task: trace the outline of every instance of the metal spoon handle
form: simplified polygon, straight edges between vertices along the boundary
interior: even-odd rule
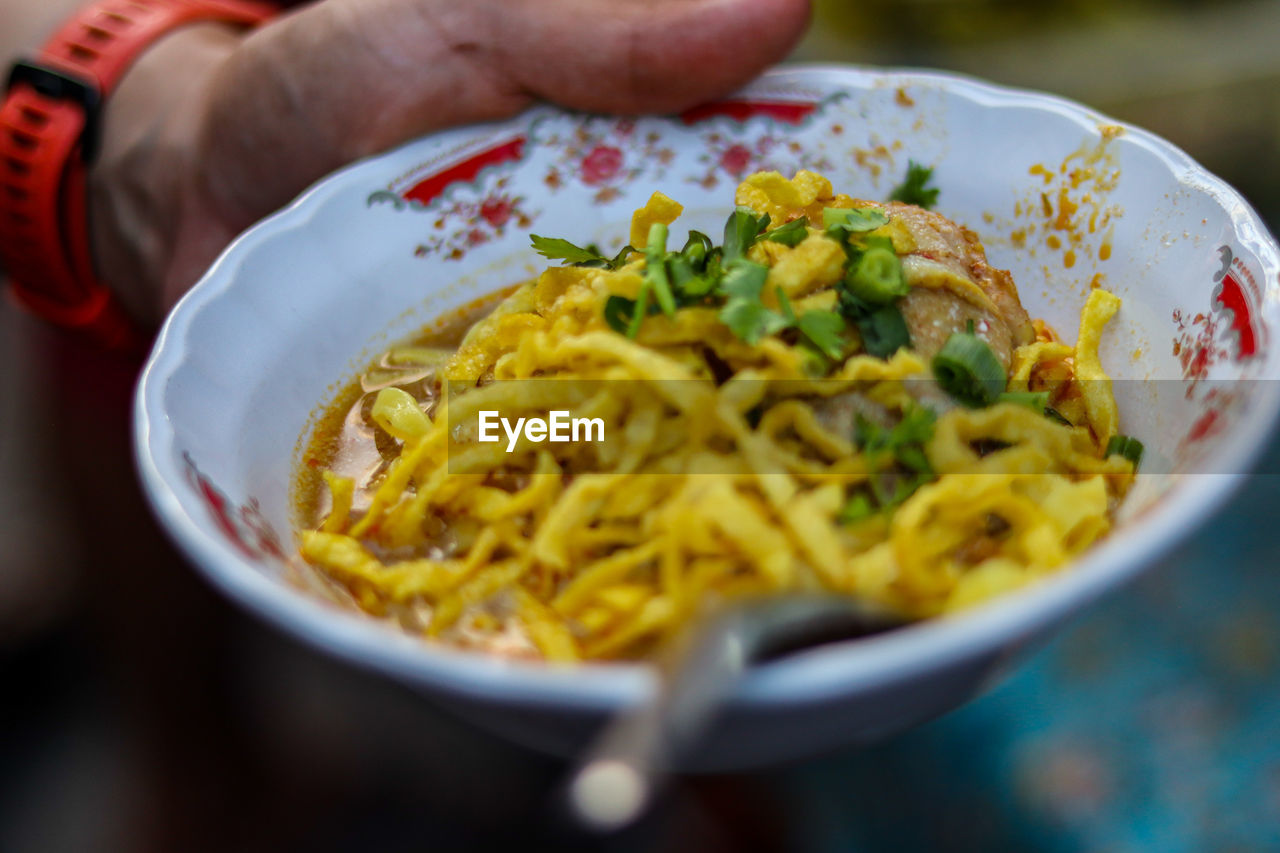
[[[673,764],[703,733],[717,711],[732,693],[746,667],[747,657],[739,636],[740,618],[719,618],[677,644],[658,659],[656,697],[608,723],[572,778],[569,789],[570,806],[576,817],[584,824],[601,833],[619,829],[635,821],[652,802]]]
[[[671,768],[694,745],[732,693],[747,668],[758,659],[819,643],[881,632],[902,625],[902,617],[867,603],[841,596],[798,594],[780,598],[750,599],[722,609],[694,631],[683,634],[658,660],[658,687],[655,698],[609,723],[570,781],[569,806],[581,823],[600,832],[616,831],[637,819],[652,801]]]

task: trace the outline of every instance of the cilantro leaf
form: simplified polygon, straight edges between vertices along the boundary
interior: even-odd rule
[[[768,267],[742,258],[731,263],[725,262],[725,275],[721,282],[721,290],[727,297],[759,301],[767,277]]]
[[[765,233],[765,239],[791,247],[795,246],[808,237],[806,217],[801,217]]]
[[[603,318],[613,331],[631,337],[635,336],[630,329],[634,325],[638,331],[640,323],[636,321],[637,301],[620,295],[614,294],[607,299],[603,309]],[[659,305],[646,303],[644,315],[649,316],[659,312]]]
[[[764,306],[760,298],[767,276],[768,267],[741,258],[727,266],[725,275],[719,287],[728,299],[719,314],[719,318],[737,337],[754,346],[761,338],[786,328],[788,323],[786,318]]]
[[[593,248],[586,248],[580,247],[565,239],[544,237],[531,233],[532,246],[538,253],[551,260],[563,260],[567,263],[576,263],[599,260],[606,260],[600,253]]]
[[[795,345],[801,359],[800,365],[801,371],[805,376],[815,378],[826,376],[830,371],[832,360],[822,352],[808,339],[803,338]]]
[[[870,498],[865,491],[855,491],[841,511],[837,519],[840,524],[850,524],[871,517],[876,512]]]
[[[906,410],[902,419],[894,428],[891,434],[893,443],[899,446],[909,444],[924,444],[933,439],[937,418],[933,410],[926,406],[916,405]]]
[[[931,209],[936,204],[940,192],[938,188],[929,186],[934,170],[932,167],[925,167],[910,159],[904,182],[893,190],[890,196],[891,200],[917,205],[926,209]]]
[[[747,251],[757,238],[769,226],[770,218],[768,214],[758,216],[752,211],[746,208],[738,207],[726,222],[723,245],[723,258],[726,265],[745,256]]]
[[[621,269],[628,261],[628,256],[637,250],[629,244],[621,249],[613,258],[606,261],[604,265],[609,269],[615,271]]]
[[[790,301],[785,292],[780,286],[776,286],[775,291],[782,314],[790,326],[796,325],[798,320]]]
[[[841,335],[846,325],[837,312],[812,310],[798,317],[784,290],[780,287],[775,288],[780,313],[764,309],[770,316],[763,315],[753,310],[749,312],[742,305],[753,298],[747,286],[736,281],[731,285],[739,294],[732,316],[746,328],[748,319],[753,323],[752,330],[759,328],[768,329],[762,334],[769,334],[791,328],[797,329],[813,350],[814,354],[836,360],[843,356],[844,342]],[[758,301],[758,291],[754,299]],[[754,280],[750,283],[754,288]]]
[[[736,335],[748,344],[754,345],[767,336],[782,330],[787,326],[785,318],[767,308],[761,302],[742,299],[730,299],[720,311],[719,318]]]
[[[844,341],[841,336],[846,326],[840,315],[832,311],[812,310],[804,313],[796,324],[801,333],[821,352],[834,360],[841,358],[844,352]]]
[[[630,246],[626,246],[612,259],[604,257],[594,245],[580,247],[565,239],[544,237],[531,233],[531,243],[536,252],[550,260],[563,260],[566,264],[605,267],[614,270],[621,268],[626,262],[627,256],[636,250]]]
[[[635,311],[635,301],[619,295],[611,295],[606,302],[603,311],[604,319],[613,331],[626,335]]]
[[[839,306],[842,314],[852,322],[859,331],[865,352],[878,358],[890,358],[901,348],[910,346],[910,334],[904,318],[896,303],[877,308],[857,302],[856,298],[842,293]]]
[[[823,222],[826,229],[852,233],[872,231],[888,223],[890,218],[882,211],[876,208],[823,208]]]
[[[881,509],[888,510],[900,505],[920,487],[934,479],[935,474],[923,448],[933,437],[936,421],[936,414],[928,407],[916,405],[904,411],[902,419],[891,428],[885,428],[859,415],[855,427],[855,441],[867,456],[873,472],[869,480],[871,494]]]

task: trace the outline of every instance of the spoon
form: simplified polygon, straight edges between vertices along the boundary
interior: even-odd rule
[[[746,599],[725,606],[695,628],[680,635],[657,661],[659,684],[653,699],[609,722],[570,778],[568,797],[569,811],[581,826],[597,833],[611,833],[631,825],[644,814],[663,785],[668,772],[688,753],[732,694],[740,678],[755,663],[824,643],[867,636],[903,626],[907,620],[891,611],[851,597],[815,594],[799,594],[790,596]]]

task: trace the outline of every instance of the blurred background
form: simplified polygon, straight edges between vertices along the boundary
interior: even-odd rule
[[[0,662],[6,698],[0,705],[0,851],[406,850],[586,849],[579,841],[547,834],[538,816],[562,766],[483,735],[394,685],[321,656],[233,609],[201,582],[164,540],[141,501],[128,448],[129,391],[137,368],[66,343],[0,299]],[[625,850],[1162,851],[1280,851],[1280,539],[1274,531],[1280,476],[1256,474],[1226,509],[1165,563],[1095,609],[992,693],[947,716],[882,744],[755,774],[686,778],[651,823],[615,846]],[[817,0],[813,27],[793,59],[942,68],[1064,95],[1165,136],[1240,189],[1277,231],[1280,212],[1280,3],[1260,0],[896,0]],[[1259,469],[1280,472],[1280,443],[1274,441]]]

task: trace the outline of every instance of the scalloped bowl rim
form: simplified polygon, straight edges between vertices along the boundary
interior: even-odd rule
[[[235,240],[168,315],[140,379],[135,398],[134,451],[146,494],[168,533],[215,587],[263,618],[340,657],[415,684],[462,696],[579,711],[603,711],[639,701],[653,684],[648,666],[630,663],[590,663],[569,667],[509,660],[427,643],[357,614],[343,612],[257,570],[212,530],[212,525],[189,512],[172,485],[183,478],[174,460],[174,433],[159,402],[166,382],[186,355],[182,344],[202,308],[233,286],[237,261],[283,231],[303,227],[340,186],[370,173],[378,157],[351,164],[316,183],[289,205],[253,226]],[[1104,540],[1064,571],[983,605],[882,636],[814,649],[751,671],[733,701],[747,707],[783,707],[899,682],[1020,640],[1127,581],[1183,539],[1226,500],[1263,449],[1280,412],[1280,383],[1270,383],[1234,429],[1245,438],[1214,452],[1214,474],[1203,474],[1202,489],[1176,489],[1141,519]],[[851,76],[857,84],[897,81],[934,85],[987,106],[1017,106],[1054,113],[1092,129],[1099,121],[1124,127],[1126,137],[1159,159],[1180,183],[1210,196],[1228,215],[1239,239],[1262,260],[1267,282],[1280,276],[1280,253],[1257,213],[1237,192],[1168,141],[1062,97],[991,84],[960,75],[910,69],[873,69],[844,65],[807,64],[782,66],[766,73],[765,78],[834,72]],[[1280,379],[1280,347],[1266,355],[1263,377]],[[518,118],[490,125],[499,128],[522,120]],[[560,111],[542,104],[530,110]]]

